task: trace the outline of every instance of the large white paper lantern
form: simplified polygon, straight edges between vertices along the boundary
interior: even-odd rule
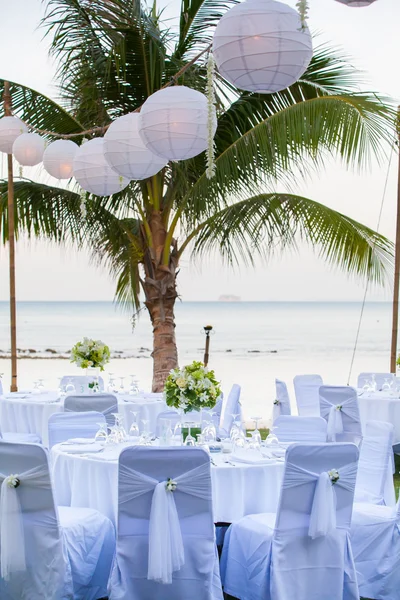
[[[0,151],[6,153],[11,154],[12,152],[13,145],[18,136],[28,131],[27,127],[19,118],[11,116],[6,116],[0,119]]]
[[[41,136],[35,133],[23,133],[15,140],[12,151],[15,158],[22,166],[34,166],[40,163],[43,157],[45,146],[45,141]]]
[[[147,99],[141,108],[139,124],[139,133],[147,149],[156,154],[169,160],[183,160],[191,158],[204,151],[208,145],[208,105],[206,95],[185,86],[172,86],[155,92]],[[213,131],[215,133],[216,123],[215,119]]]
[[[77,144],[70,140],[57,140],[53,142],[45,149],[43,157],[43,165],[45,169],[49,174],[58,179],[70,179],[73,175],[73,160],[78,149],[79,148]]]
[[[310,33],[307,27],[302,28],[300,16],[297,11],[283,3],[272,0],[249,0],[236,5],[223,15],[215,30],[213,41],[213,53],[220,74],[239,89],[262,93],[273,93],[285,89],[297,81],[306,70],[312,57],[312,42]]]
[[[129,180],[116,173],[109,165],[106,160],[104,154],[104,138],[94,138],[80,146],[73,160],[73,173],[77,181],[83,189],[93,194],[101,196],[108,196],[121,191],[128,185]]]
[[[377,0],[335,0],[350,7],[365,7],[370,5]]]
[[[156,155],[146,148],[139,134],[138,126],[140,118],[138,113],[130,113],[116,119],[110,126],[107,131],[104,138],[104,155],[109,165],[116,171],[129,179],[142,180],[154,175],[167,165],[168,160]]]

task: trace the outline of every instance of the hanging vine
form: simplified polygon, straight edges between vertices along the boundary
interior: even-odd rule
[[[208,142],[206,154],[206,161],[207,165],[206,170],[206,176],[209,180],[215,176],[216,167],[214,158],[215,148],[214,137],[215,115],[215,108],[216,100],[214,88],[215,70],[215,63],[212,52],[209,52],[207,64],[207,88],[208,114],[207,128],[208,132]]]

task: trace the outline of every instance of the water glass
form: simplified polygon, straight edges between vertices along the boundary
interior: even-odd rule
[[[255,441],[257,441],[260,446],[261,444],[261,435],[258,429],[258,422],[263,418],[261,417],[251,417],[255,424],[255,429],[253,433],[251,434]]]
[[[191,427],[195,424],[192,422],[187,422],[186,425],[188,429],[188,433],[185,440],[184,445],[190,447],[191,447],[195,446],[196,442],[195,438],[191,435]]]
[[[99,425],[99,429],[97,432],[95,436],[95,442],[98,442],[106,444],[107,443],[108,433],[107,428],[107,424],[106,422],[97,423],[98,427]]]
[[[130,411],[133,416],[133,419],[129,429],[129,437],[132,439],[138,439],[140,435],[139,427],[137,421],[138,412],[136,411]]]

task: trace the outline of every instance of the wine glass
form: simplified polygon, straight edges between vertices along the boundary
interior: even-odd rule
[[[108,391],[112,393],[116,391],[115,384],[114,374],[113,373],[109,373],[109,375],[108,388],[107,386]]]
[[[139,390],[138,383],[138,382],[135,375],[133,374],[130,375],[131,379],[129,391],[129,395],[135,396],[137,395]]]
[[[32,395],[38,395],[40,394],[39,383],[38,381],[34,381],[34,386],[32,390]]]
[[[70,378],[69,377],[68,382],[65,388],[66,394],[72,394],[76,392],[76,390],[74,385],[72,382],[72,378]]]
[[[103,443],[105,444],[107,443],[108,433],[107,428],[107,424],[106,422],[97,423],[98,427],[99,425],[99,429],[97,432],[95,436],[95,442]]]
[[[377,390],[377,384],[375,374],[372,374],[370,385],[370,388],[372,392],[376,392]]]
[[[38,382],[38,388],[41,394],[45,389],[45,387],[43,381],[44,383],[44,379],[39,379]]]
[[[195,424],[192,422],[187,422],[186,425],[188,428],[188,433],[185,440],[184,445],[190,447],[191,447],[195,446],[196,442],[195,438],[191,435],[191,427]]]
[[[268,435],[265,440],[265,444],[268,446],[274,446],[279,445],[279,441],[277,435],[271,431]]]
[[[382,391],[387,392],[388,392],[391,390],[392,386],[392,379],[386,378],[385,377],[382,387]]]
[[[255,424],[255,428],[254,432],[251,433],[252,437],[254,437],[255,441],[257,441],[261,446],[261,435],[259,430],[258,429],[258,423],[262,418],[263,417],[256,416],[255,417],[251,417]]]
[[[242,432],[241,423],[239,419],[240,419],[240,414],[238,413],[234,413],[236,414],[232,414],[233,420],[233,421],[230,432],[230,437],[232,441]]]
[[[58,390],[60,397],[64,397],[66,394],[65,387],[66,386],[62,384],[63,377],[61,377],[57,379],[59,379],[59,383]]]
[[[129,437],[134,439],[138,438],[140,434],[139,427],[137,421],[137,417],[139,413],[136,411],[130,411],[133,416],[133,419],[129,429]]]
[[[161,419],[161,429],[160,442],[160,446],[166,446],[166,447],[171,445],[172,435],[173,435],[171,427],[171,420],[169,419]]]
[[[235,454],[239,450],[246,448],[246,439],[244,434],[242,430],[239,430],[238,434],[236,436],[232,441],[233,441],[233,453]]]
[[[124,382],[125,378],[126,377],[122,376],[118,379],[120,379],[120,386],[118,390],[118,391],[120,394],[124,394],[125,392]]]

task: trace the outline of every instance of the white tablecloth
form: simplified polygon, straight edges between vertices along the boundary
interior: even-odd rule
[[[0,401],[0,432],[34,433],[40,436],[44,445],[48,447],[48,419],[53,414],[64,410],[64,398],[60,398],[58,391],[47,391],[35,396],[29,392],[23,393],[7,394]],[[138,411],[138,423],[142,431],[143,427],[142,420],[148,420],[149,431],[155,432],[157,416],[160,412],[168,410],[164,400],[154,399],[150,395],[146,398],[135,398],[129,395],[118,394],[118,411],[123,417],[124,426],[129,430],[133,417],[131,411]]]
[[[358,397],[359,401],[360,415],[363,429],[364,431],[366,421],[373,420],[383,421],[392,423],[394,427],[394,444],[400,443],[400,398],[393,397],[387,392],[363,392]]]
[[[214,522],[233,522],[248,514],[277,511],[280,489],[283,478],[284,462],[280,461],[264,465],[237,464],[231,455],[213,454],[212,458],[216,465],[211,467],[214,517]],[[53,480],[57,503],[61,505],[95,508],[116,523],[117,514],[118,458],[120,452],[127,445],[123,444],[116,447],[108,448],[101,454],[86,456],[65,453],[60,445],[54,446],[52,450]],[[227,455],[235,465],[224,463]]]

